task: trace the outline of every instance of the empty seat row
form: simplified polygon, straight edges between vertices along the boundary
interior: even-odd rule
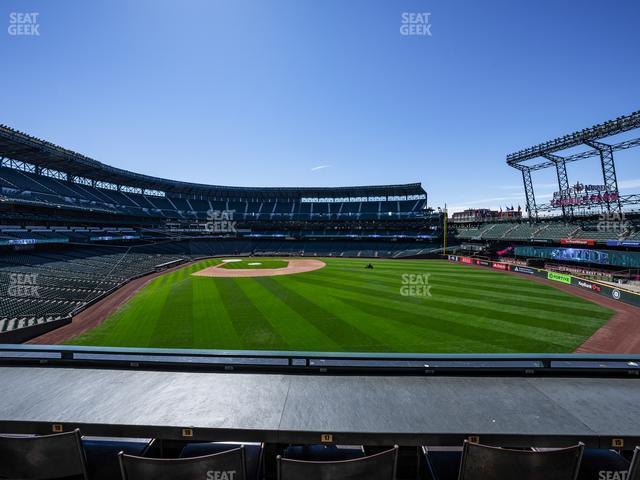
[[[11,252],[0,256],[0,331],[9,331],[65,317],[114,288],[134,277],[154,271],[157,265],[182,259],[184,255],[168,253],[136,253],[121,249],[112,249],[100,247],[82,247],[73,250],[57,251],[37,251],[26,253]]]
[[[64,479],[93,480],[107,480],[121,478],[125,480],[256,480],[264,478],[264,449],[262,444],[213,443],[194,443],[183,446],[175,456],[161,455],[165,450],[160,442],[140,439],[111,439],[82,437],[79,429],[71,432],[40,436],[24,436],[0,435],[0,478],[31,480]],[[519,449],[502,448],[465,441],[462,447],[456,450],[440,450],[423,447],[416,478],[434,480],[573,480],[589,475],[601,479],[603,472],[613,472],[626,480],[640,480],[640,447],[637,447],[630,462],[612,466],[606,458],[591,454],[589,458],[582,443],[564,448],[541,448]],[[314,446],[289,446],[275,459],[278,480],[393,480],[398,478],[399,447],[381,448],[367,456],[363,448],[339,448],[335,446],[318,445]]]
[[[100,211],[131,216],[176,219],[189,219],[206,221],[212,211],[232,211],[236,220],[265,220],[274,219],[303,220],[315,218],[353,218],[370,219],[403,218],[422,214],[426,200],[374,201],[350,202],[303,202],[299,200],[286,198],[261,200],[250,199],[222,200],[196,198],[164,197],[131,192],[75,183],[30,172],[0,167],[0,193],[15,202],[42,204],[79,210]]]
[[[587,225],[581,226],[573,224],[555,223],[515,223],[506,222],[502,223],[491,223],[474,227],[459,227],[455,235],[461,239],[502,240],[523,241],[536,240],[546,240],[559,241],[564,238],[591,239],[599,241],[634,238],[633,230],[614,227],[608,230],[605,225],[601,230],[598,225]]]

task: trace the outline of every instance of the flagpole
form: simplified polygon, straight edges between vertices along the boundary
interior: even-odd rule
[[[445,202],[444,213],[444,238],[443,255],[446,256],[446,252],[447,232],[447,207]]]

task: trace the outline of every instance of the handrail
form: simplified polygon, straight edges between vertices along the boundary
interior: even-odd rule
[[[25,365],[106,368],[129,368],[146,370],[219,371],[243,371],[312,374],[336,373],[341,374],[355,373],[414,374],[427,375],[440,373],[470,375],[570,375],[635,376],[640,378],[640,354],[555,354],[551,353],[531,354],[476,354],[379,353],[344,352],[226,350],[157,349],[145,348],[42,345],[0,345],[0,365]]]

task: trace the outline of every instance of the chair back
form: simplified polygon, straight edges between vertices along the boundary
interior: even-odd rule
[[[354,480],[358,479],[377,480],[395,480],[398,451],[398,446],[383,452],[359,459],[327,462],[294,460],[278,457],[278,480]]]
[[[627,477],[627,480],[640,480],[640,447],[636,446],[634,450],[634,454],[632,459]]]
[[[157,480],[211,480],[221,478],[226,478],[236,480],[246,480],[245,452],[243,446],[238,448],[215,454],[197,457],[170,459],[161,459],[140,457],[128,455],[121,452],[119,456],[121,471],[123,480],[146,480],[150,479]]]
[[[458,480],[486,480],[510,478],[520,480],[576,480],[585,444],[580,443],[573,447],[549,450],[538,452],[527,450],[520,450],[506,449],[482,445],[465,441]]]
[[[76,429],[70,432],[40,436],[21,437],[0,435],[0,478],[28,480],[69,479],[73,478],[88,479],[86,459],[82,445],[80,431]]]

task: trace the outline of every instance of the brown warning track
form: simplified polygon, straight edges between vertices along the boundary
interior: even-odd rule
[[[613,299],[575,286],[568,285],[538,277],[525,275],[514,272],[500,270],[501,272],[521,278],[527,278],[538,283],[545,284],[613,310],[614,314],[607,323],[600,328],[580,346],[576,349],[575,353],[612,354],[621,354],[640,353],[640,308]],[[490,267],[463,264],[476,268],[498,271]]]
[[[215,265],[198,271],[191,274],[197,276],[234,278],[243,277],[258,277],[269,276],[288,275],[312,271],[322,268],[327,264],[319,260],[301,259],[288,260],[288,266],[282,268],[260,269],[247,269],[221,268],[224,264]]]

